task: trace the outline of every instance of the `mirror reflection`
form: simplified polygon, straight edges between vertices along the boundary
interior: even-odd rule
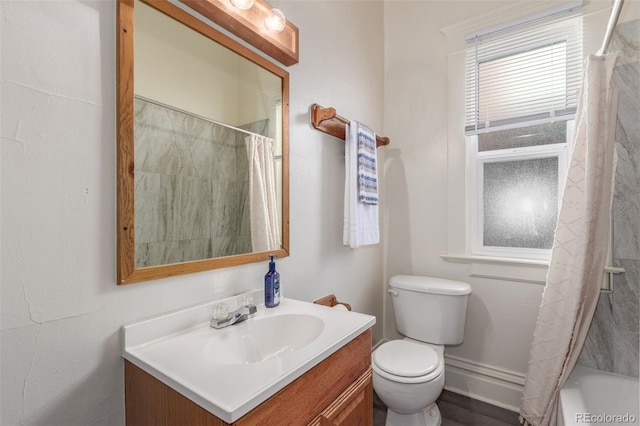
[[[281,166],[281,136],[277,124],[282,115],[281,79],[275,75],[141,2],[137,2],[135,17],[134,81],[135,85],[134,157],[135,161],[135,236],[136,268],[278,249],[280,245],[280,226],[281,192],[276,193],[282,173],[274,174]]]
[[[285,173],[287,146],[284,126],[288,93],[288,74],[260,57],[247,59],[247,50],[238,54],[239,47],[232,44],[223,45],[167,15],[168,10],[184,15],[183,11],[170,4],[160,12],[157,1],[151,2],[154,7],[137,0],[134,4],[133,81],[133,224],[133,266],[135,270],[192,262],[209,261],[207,265],[199,265],[190,270],[181,266],[180,272],[168,270],[164,276],[262,260],[262,257],[244,255],[287,250],[288,222],[282,213],[286,208]],[[220,263],[210,262],[221,258],[225,260]]]

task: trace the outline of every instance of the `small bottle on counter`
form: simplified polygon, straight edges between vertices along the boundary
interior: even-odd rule
[[[265,276],[265,306],[268,308],[272,308],[278,306],[280,302],[280,274],[276,271],[275,267],[275,263],[274,259],[275,255],[270,255],[269,270]]]

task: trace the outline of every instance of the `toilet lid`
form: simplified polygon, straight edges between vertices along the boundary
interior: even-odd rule
[[[395,340],[381,345],[374,353],[373,360],[376,365],[388,373],[396,376],[407,377],[417,377],[426,375],[438,368],[439,360],[436,352],[430,347],[402,340]]]

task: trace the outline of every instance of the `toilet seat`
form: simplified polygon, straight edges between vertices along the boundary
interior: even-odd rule
[[[433,380],[439,376],[443,371],[443,366],[439,356],[434,349],[428,346],[404,340],[396,340],[385,343],[374,351],[372,366],[375,372],[381,376],[393,381],[403,383],[421,383]]]

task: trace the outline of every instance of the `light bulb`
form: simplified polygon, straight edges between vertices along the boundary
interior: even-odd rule
[[[230,0],[231,5],[235,7],[236,8],[243,10],[247,10],[251,8],[254,4],[254,0]]]
[[[284,13],[278,9],[272,8],[264,21],[264,26],[268,31],[273,32],[279,32],[283,31],[286,25],[286,19]]]

